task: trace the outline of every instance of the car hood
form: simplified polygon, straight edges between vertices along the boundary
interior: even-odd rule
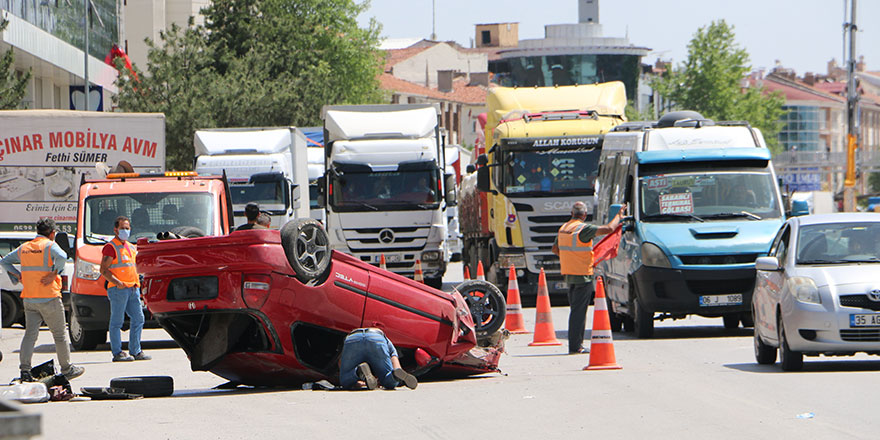
[[[834,286],[863,285],[870,289],[880,289],[880,263],[863,263],[859,264],[835,265],[811,266],[798,266],[794,271],[790,272],[790,276],[798,276],[809,277],[816,283],[817,287]]]
[[[650,223],[640,222],[637,230],[644,241],[655,243],[665,250],[668,255],[697,255],[712,254],[716,255],[750,253],[765,254],[768,250],[782,222],[781,219],[754,221],[749,220],[692,222],[685,223],[669,222]]]

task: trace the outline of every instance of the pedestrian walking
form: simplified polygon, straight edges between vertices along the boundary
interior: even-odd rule
[[[568,324],[569,354],[588,353],[588,349],[583,346],[587,310],[595,292],[593,282],[593,237],[607,235],[615,230],[624,214],[626,207],[625,203],[615,216],[605,225],[597,226],[586,222],[587,210],[586,205],[582,202],[574,202],[571,213],[571,219],[559,228],[557,238],[552,247],[552,252],[560,257],[561,272],[568,287],[568,297],[570,308]]]
[[[85,368],[74,365],[70,362],[70,350],[66,327],[65,314],[61,299],[62,273],[67,257],[66,253],[54,240],[57,229],[55,221],[51,219],[42,219],[36,223],[37,235],[35,239],[23,244],[1,260],[0,264],[6,271],[13,284],[21,282],[23,286],[21,296],[25,313],[25,331],[20,348],[20,377],[22,381],[33,380],[30,373],[34,347],[39,334],[41,323],[45,322],[54,338],[55,349],[63,375],[69,380],[81,376]],[[14,264],[21,264],[21,272],[14,268]]]
[[[100,268],[100,272],[107,282],[107,292],[110,305],[109,337],[113,362],[141,360],[148,360],[152,358],[143,352],[140,345],[141,335],[145,320],[140,299],[140,284],[136,266],[136,248],[128,241],[131,231],[130,220],[124,216],[120,216],[115,219],[114,226],[114,238],[103,247]],[[121,330],[126,313],[129,317],[130,321],[128,348],[130,355],[122,351]]]
[[[386,389],[393,389],[402,384],[411,389],[415,389],[418,383],[416,378],[401,368],[397,351],[393,344],[386,337],[380,328],[356,328],[345,338],[340,359],[340,368],[339,377],[341,386],[346,389],[357,389],[365,387],[370,390],[374,390],[380,385]]]

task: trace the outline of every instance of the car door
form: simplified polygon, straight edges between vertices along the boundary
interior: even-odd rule
[[[756,327],[764,341],[776,341],[778,334],[776,327],[776,311],[780,301],[785,279],[784,269],[791,239],[792,229],[791,224],[785,224],[778,234],[768,254],[777,258],[784,270],[775,271],[757,271],[756,280],[756,289],[753,304],[756,317]]]

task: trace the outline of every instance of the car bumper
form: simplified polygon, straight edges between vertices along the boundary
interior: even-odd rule
[[[751,300],[754,287],[755,269],[711,270],[687,270],[649,267],[643,266],[633,273],[633,279],[636,285],[636,290],[639,301],[646,309],[656,312],[679,314],[694,314],[711,317],[716,317],[726,313],[745,312],[751,309]],[[700,300],[701,296],[721,295],[742,293],[742,303],[734,305],[702,306]]]
[[[810,355],[822,354],[835,355],[846,355],[858,352],[865,352],[880,354],[880,327],[853,327],[850,323],[851,315],[858,314],[874,314],[879,312],[857,308],[843,307],[831,305],[804,303],[792,299],[789,303],[783,305],[783,321],[785,328],[785,333],[790,349]]]

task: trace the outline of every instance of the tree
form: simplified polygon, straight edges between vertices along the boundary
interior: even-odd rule
[[[21,75],[17,74],[13,68],[14,64],[14,54],[13,49],[9,49],[0,56],[0,109],[13,109],[20,108],[24,97],[26,93],[26,88],[31,76],[31,69]],[[7,20],[0,18],[0,34],[4,31],[8,24]]]
[[[192,140],[195,129],[212,127],[282,126],[286,125],[309,126],[320,125],[320,109],[326,104],[379,103],[384,97],[377,80],[383,61],[378,46],[379,25],[373,20],[366,29],[358,27],[357,16],[368,6],[348,0],[215,0],[203,12],[206,25],[175,28],[163,34],[159,45],[150,44],[147,71],[139,83],[126,75],[120,76],[119,106],[125,111],[163,111],[166,115],[166,140],[169,169],[189,169],[192,165],[193,155]]]
[[[780,121],[783,111],[784,98],[778,93],[767,93],[764,89],[753,84],[744,85],[751,68],[748,53],[736,44],[734,30],[723,19],[698,29],[688,46],[688,58],[682,65],[670,70],[668,74],[652,82],[652,86],[664,97],[674,103],[677,108],[697,111],[707,118],[718,120],[744,120],[761,130],[770,150],[777,154],[781,149],[777,136],[782,125]]]

